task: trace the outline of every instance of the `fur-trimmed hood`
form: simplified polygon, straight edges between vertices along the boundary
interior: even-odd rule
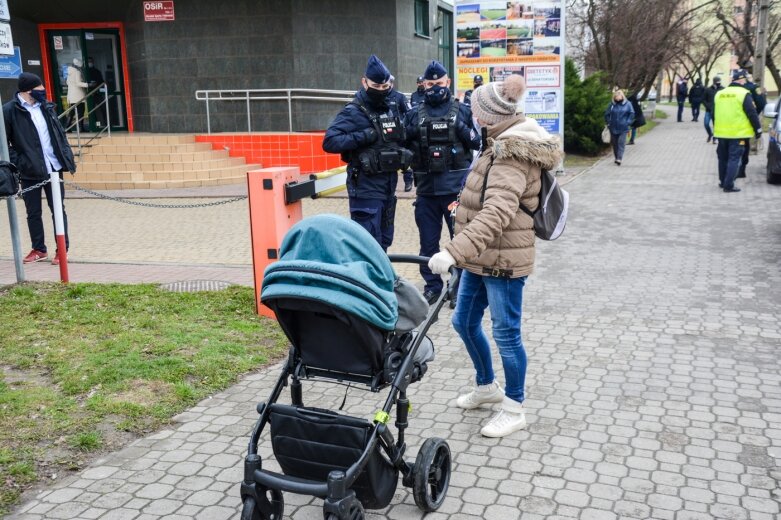
[[[550,134],[533,119],[520,116],[516,123],[506,129],[498,128],[498,136],[488,139],[488,144],[495,158],[500,159],[512,158],[537,165],[544,169],[550,170],[559,165],[563,158],[563,154],[560,147],[560,140],[558,136]]]

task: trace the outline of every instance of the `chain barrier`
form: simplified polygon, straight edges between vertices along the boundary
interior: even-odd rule
[[[65,185],[74,189],[91,195],[97,198],[138,206],[154,208],[173,209],[185,209],[216,206],[223,205],[247,199],[247,195],[238,196],[233,198],[213,202],[190,204],[160,204],[141,202],[121,197],[114,197],[85,188],[69,181],[61,180]],[[47,178],[46,180],[34,185],[19,191],[17,194],[0,198],[0,200],[11,198],[21,198],[24,193],[42,187],[51,181]]]
[[[145,207],[156,208],[179,209],[184,209],[215,206],[223,205],[247,199],[247,195],[244,195],[214,202],[191,204],[158,204],[142,202],[120,197],[114,197],[81,187],[74,183],[67,181],[62,181],[68,186],[80,191],[105,200],[109,200],[126,204]]]
[[[0,200],[3,200],[11,198],[22,198],[23,194],[32,190],[43,187],[45,185],[50,182],[50,179],[47,179],[41,182],[24,189],[20,189],[16,194],[3,197],[0,197]]]

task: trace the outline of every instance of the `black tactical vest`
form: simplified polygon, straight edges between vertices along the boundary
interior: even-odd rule
[[[413,153],[400,145],[406,140],[406,134],[404,126],[397,113],[393,110],[380,114],[371,110],[355,99],[350,103],[355,105],[365,114],[372,124],[379,137],[372,145],[356,150],[353,155],[358,161],[363,172],[369,175],[394,173],[400,170],[405,170],[410,166]]]
[[[449,111],[443,116],[433,117],[428,114],[425,103],[418,104],[418,117],[420,137],[420,148],[415,171],[424,171],[430,173],[442,173],[452,168],[454,160],[459,154],[463,154],[463,146],[456,135],[456,128],[459,109],[459,100],[454,100]]]

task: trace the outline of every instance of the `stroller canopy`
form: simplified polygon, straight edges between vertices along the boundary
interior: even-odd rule
[[[283,240],[280,250],[280,259],[266,268],[261,293],[261,301],[270,305],[275,298],[303,298],[321,301],[355,315],[383,330],[393,330],[398,319],[398,303],[394,291],[395,272],[386,254],[372,236],[357,223],[337,215],[318,215],[303,220],[291,228]]]

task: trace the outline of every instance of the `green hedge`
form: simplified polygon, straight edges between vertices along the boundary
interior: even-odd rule
[[[581,81],[577,67],[571,59],[566,59],[565,70],[565,86],[564,101],[565,109],[564,144],[566,152],[593,155],[597,154],[606,147],[601,140],[601,133],[604,126],[604,112],[611,101],[611,91],[605,86],[601,73],[594,74]]]

